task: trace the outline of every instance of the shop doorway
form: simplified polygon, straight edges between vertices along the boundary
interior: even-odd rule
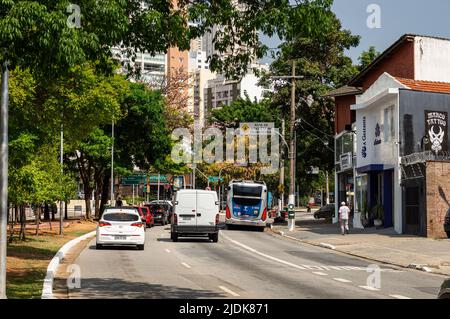
[[[382,188],[384,213],[383,224],[385,228],[393,227],[394,225],[393,221],[394,201],[394,170],[386,170],[383,174],[383,183]]]
[[[405,233],[408,234],[420,235],[420,192],[420,187],[418,186],[405,187]]]

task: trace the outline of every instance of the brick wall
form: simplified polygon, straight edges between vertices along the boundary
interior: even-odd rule
[[[367,75],[363,77],[361,82],[356,85],[362,86],[364,91],[368,89],[384,72],[386,72],[393,76],[411,79],[415,79],[414,64],[414,41],[407,41],[393,52],[387,56],[375,66],[373,67]]]
[[[351,95],[347,96],[339,96],[335,97],[335,133],[338,134],[345,130],[345,124],[351,124],[356,120],[352,116],[352,112],[355,112],[350,110],[350,106],[356,103],[355,95]]]
[[[427,233],[427,237],[432,238],[447,238],[446,234],[444,231],[443,225],[447,211],[450,209],[450,162],[439,162],[431,161],[427,163],[426,174],[426,213]]]

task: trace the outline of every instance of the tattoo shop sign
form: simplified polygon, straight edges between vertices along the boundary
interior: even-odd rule
[[[425,146],[425,150],[431,151],[436,154],[448,151],[448,112],[443,112],[431,111],[425,110],[425,130],[426,134],[429,138],[429,142]]]

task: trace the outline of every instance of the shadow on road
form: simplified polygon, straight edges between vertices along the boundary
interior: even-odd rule
[[[209,290],[196,290],[188,288],[183,288],[172,286],[139,282],[132,282],[121,279],[109,278],[84,278],[81,283],[81,289],[73,289],[69,290],[70,295],[70,299],[111,299],[115,298],[126,299],[152,299],[169,298],[174,299],[197,298],[223,298],[225,295]]]
[[[128,245],[125,245],[121,246],[104,246],[99,250],[124,250],[128,251],[132,250],[137,250],[137,248],[136,246]],[[96,246],[94,245],[92,245],[88,247],[90,248],[88,249],[93,250],[97,250]]]
[[[211,243],[211,242],[208,237],[202,236],[204,237],[179,237],[178,239],[178,243],[189,242],[194,243],[192,242],[199,243]],[[157,241],[164,242],[172,242],[172,239],[168,238],[157,238]]]

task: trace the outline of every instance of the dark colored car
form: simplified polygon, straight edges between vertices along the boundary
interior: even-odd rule
[[[441,286],[441,287],[440,291],[438,295],[438,299],[450,299],[450,279],[447,279]]]
[[[169,223],[170,204],[161,203],[152,203],[144,205],[149,208],[154,220],[154,222],[163,225],[165,225]]]
[[[315,219],[330,219],[334,217],[335,211],[335,204],[329,204],[322,207],[313,214],[315,215],[313,215]]]
[[[449,239],[450,237],[450,210],[449,210],[446,215],[444,225],[444,229]]]

